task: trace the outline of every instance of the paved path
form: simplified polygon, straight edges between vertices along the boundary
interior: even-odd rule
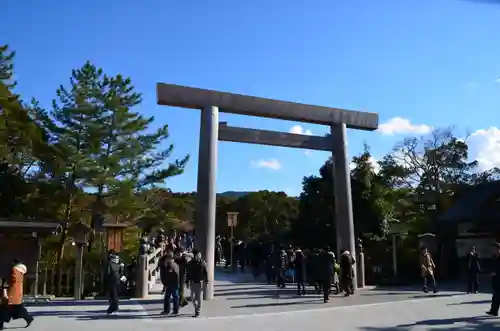
[[[61,330],[80,331],[88,330],[97,331],[113,330],[134,331],[144,328],[150,331],[192,331],[194,327],[207,331],[221,331],[236,328],[240,331],[284,331],[299,330],[330,331],[334,329],[342,331],[360,330],[367,331],[445,330],[470,330],[483,331],[500,329],[500,319],[485,317],[484,312],[489,308],[489,294],[464,295],[453,291],[442,292],[437,295],[423,295],[417,291],[405,290],[391,291],[374,289],[360,290],[352,298],[334,297],[328,305],[321,303],[319,296],[311,294],[303,298],[295,297],[293,289],[278,291],[272,286],[248,283],[234,283],[230,278],[216,281],[217,300],[203,303],[202,317],[196,319],[192,318],[192,306],[184,308],[179,317],[169,318],[160,316],[161,306],[156,296],[151,300],[121,302],[121,310],[117,315],[109,317],[105,315],[106,302],[100,301],[84,301],[77,304],[73,302],[58,301],[48,306],[33,306],[28,309],[37,317],[30,330],[39,331],[57,331]],[[7,325],[5,329],[23,326],[24,321],[15,321]]]

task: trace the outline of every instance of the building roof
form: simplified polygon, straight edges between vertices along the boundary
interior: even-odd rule
[[[438,222],[451,222],[455,223],[460,222],[488,223],[492,222],[496,222],[500,220],[500,181],[493,181],[472,186],[466,189],[459,197],[451,208],[445,213],[438,218]]]
[[[26,232],[39,232],[43,234],[50,234],[58,229],[61,223],[53,221],[36,220],[26,219],[16,219],[0,218],[0,232],[6,231],[10,231],[14,230]]]

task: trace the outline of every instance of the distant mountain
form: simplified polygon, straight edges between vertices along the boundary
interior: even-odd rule
[[[229,197],[238,198],[247,195],[253,192],[247,191],[224,191],[226,192],[219,193],[216,195],[223,197]]]
[[[224,191],[226,192],[217,193],[217,196],[222,197],[239,198],[243,196],[247,195],[251,193],[258,192],[256,191]],[[290,198],[299,199],[299,197],[296,197],[290,196]]]

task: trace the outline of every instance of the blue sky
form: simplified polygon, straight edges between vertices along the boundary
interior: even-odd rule
[[[110,74],[120,73],[131,77],[146,99],[137,111],[156,117],[158,124],[169,124],[176,155],[191,154],[191,160],[185,174],[167,182],[167,186],[176,191],[193,191],[196,187],[199,111],[156,106],[155,83],[164,82],[300,102],[380,113],[383,132],[348,132],[350,157],[360,152],[365,141],[370,145],[374,158],[380,158],[408,133],[427,131],[429,127],[455,125],[463,132],[470,132],[475,139],[473,155],[480,159],[484,167],[500,164],[500,131],[496,128],[500,115],[500,44],[497,39],[500,28],[500,6],[461,0],[348,0],[300,0],[207,1],[197,0],[169,1],[95,0],[79,1],[2,0],[0,4],[3,19],[0,42],[8,44],[17,51],[16,72],[19,93],[26,97],[34,96],[48,107],[59,84],[67,84],[71,70],[90,60]],[[294,195],[300,193],[302,176],[315,173],[329,155],[325,152],[306,153],[302,150],[220,142],[219,148],[218,191],[271,189],[282,190]],[[220,118],[231,125],[284,131],[288,131],[297,123],[224,114]],[[318,135],[326,133],[327,127],[303,124],[302,129]]]

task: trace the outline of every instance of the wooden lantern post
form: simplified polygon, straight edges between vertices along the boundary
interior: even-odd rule
[[[227,212],[227,217],[228,225],[230,228],[230,263],[232,268],[235,269],[234,258],[234,229],[237,225],[238,221],[238,212]]]
[[[129,224],[123,223],[103,223],[103,227],[106,233],[106,246],[108,253],[111,249],[117,253],[121,252],[123,249],[123,232],[125,228],[129,227]]]
[[[83,257],[84,249],[88,244],[89,235],[91,231],[91,228],[84,224],[79,222],[72,226],[69,230],[69,232],[77,249],[75,268],[74,293],[74,297],[77,301],[82,299],[83,285]]]

